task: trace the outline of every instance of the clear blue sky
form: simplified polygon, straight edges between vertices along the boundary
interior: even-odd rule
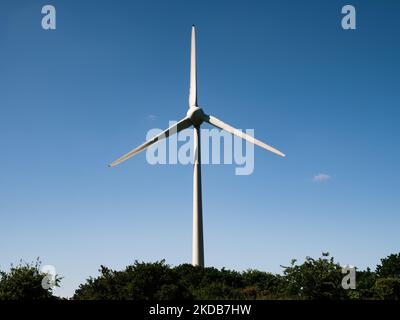
[[[175,265],[191,261],[192,195],[192,165],[148,165],[144,153],[113,169],[106,168],[108,163],[143,141],[149,128],[166,128],[169,120],[179,120],[187,110],[189,71],[190,26],[195,23],[197,27],[199,103],[210,113],[240,128],[255,128],[256,136],[286,152],[286,160],[259,149],[255,149],[255,172],[249,176],[235,176],[234,165],[208,165],[203,168],[203,186],[206,265],[241,270],[251,267],[278,273],[293,258],[315,257],[328,250],[340,263],[373,268],[383,256],[399,251],[400,198],[399,194],[400,78],[400,3],[396,1],[142,1],[6,1],[0,3],[0,268],[5,269],[22,259],[30,262],[39,256],[44,264],[53,264],[64,279],[58,294],[69,295],[90,275],[95,276],[100,264],[120,269],[136,260],[153,261],[165,258],[168,263]],[[52,3],[57,9],[57,30],[44,32],[41,27],[41,6]],[[357,9],[357,30],[345,31],[341,28],[341,7],[352,3]],[[319,172],[332,177],[318,184],[312,180]]]

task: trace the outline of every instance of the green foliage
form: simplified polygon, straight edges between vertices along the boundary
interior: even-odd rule
[[[148,300],[161,299],[165,300],[174,299],[190,299],[191,295],[186,288],[180,285],[177,273],[172,269],[163,261],[152,263],[141,263],[137,261],[132,265],[127,267],[124,271],[115,271],[103,266],[99,270],[100,276],[96,278],[89,278],[85,284],[81,284],[75,293],[74,299],[81,300],[119,300],[123,299],[128,300]]]
[[[174,268],[179,276],[179,283],[190,291],[194,299],[241,299],[242,297],[240,290],[242,287],[242,281],[241,274],[237,272],[224,269],[219,270],[211,267],[205,268],[198,267],[187,264],[183,264]]]
[[[99,277],[95,279],[91,278],[76,291],[74,299],[157,299],[161,300],[176,299],[317,299],[399,299],[400,293],[400,278],[392,277],[385,278],[378,275],[396,275],[396,255],[392,255],[382,260],[382,266],[377,268],[380,272],[375,273],[369,269],[356,272],[356,290],[346,290],[342,288],[342,280],[344,276],[341,266],[327,253],[323,253],[319,259],[308,257],[299,266],[294,258],[289,267],[284,267],[283,276],[250,269],[241,273],[234,271],[223,269],[197,267],[187,264],[183,264],[173,268],[167,265],[163,261],[154,263],[140,263],[136,261],[134,265],[128,267],[123,271],[114,271],[105,267],[101,268]]]
[[[375,297],[378,299],[387,300],[400,300],[400,278],[380,278],[382,279],[377,279],[377,280],[374,286]]]
[[[293,298],[304,299],[343,299],[347,297],[346,292],[341,285],[341,281],[343,277],[341,266],[337,263],[335,263],[333,257],[329,258],[329,253],[323,253],[321,257],[316,260],[308,256],[302,265],[295,265],[296,261],[292,259],[292,264],[288,267],[284,267],[284,272],[287,288],[288,295]]]
[[[57,299],[52,293],[52,289],[44,289],[42,286],[42,281],[45,275],[40,272],[40,263],[38,259],[35,263],[20,263],[19,265],[10,267],[10,272],[0,271],[0,300],[51,300]],[[54,283],[58,287],[61,280],[57,275]]]
[[[233,300],[240,299],[244,298],[239,290],[225,284],[216,282],[215,281],[196,290],[194,295],[195,299],[206,300]]]
[[[279,277],[271,274],[254,270],[241,273],[224,269],[194,267],[188,264],[183,264],[173,268],[167,265],[163,261],[154,263],[140,263],[136,260],[133,266],[129,266],[123,271],[115,271],[102,266],[100,270],[100,276],[96,278],[90,278],[75,291],[74,299],[80,300],[97,299],[129,299],[150,300],[157,299],[161,300],[178,299],[221,299],[270,298],[274,289],[279,283]],[[247,286],[256,285],[251,297]]]
[[[368,268],[364,271],[357,271],[356,274],[356,289],[354,290],[349,290],[347,291],[349,299],[362,299],[364,300],[369,299],[373,299],[375,295],[374,288],[373,289],[377,277],[375,273],[370,270],[370,268]]]
[[[76,290],[73,299],[80,300],[190,300],[195,299],[213,300],[224,299],[228,300],[239,299],[367,299],[400,300],[400,254],[394,254],[382,259],[375,272],[368,268],[363,271],[356,270],[356,289],[346,290],[342,288],[342,282],[344,275],[341,266],[327,253],[323,253],[317,260],[307,256],[303,264],[298,264],[294,258],[289,267],[283,267],[283,276],[251,269],[241,272],[231,270],[208,267],[205,268],[184,264],[171,268],[164,260],[153,263],[136,262],[120,271],[116,271],[104,266],[100,267],[99,276],[90,278]],[[40,264],[37,260],[35,264],[21,264],[16,267],[12,266],[9,272],[0,271],[0,299],[58,299],[52,295],[52,289],[43,289],[42,282],[44,275],[40,273]],[[56,285],[60,283],[60,278],[56,276]]]
[[[277,299],[285,297],[285,281],[282,276],[256,270],[250,269],[242,273],[243,282],[245,287],[242,290],[242,294],[248,299]]]
[[[400,253],[396,254],[392,254],[385,258],[381,259],[381,264],[376,267],[376,272],[379,277],[384,278],[400,278]]]

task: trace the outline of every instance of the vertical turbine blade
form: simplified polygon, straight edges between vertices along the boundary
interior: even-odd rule
[[[197,105],[197,85],[196,64],[196,40],[195,27],[193,24],[192,28],[191,39],[191,48],[190,69],[190,79],[189,100],[189,108],[192,107],[196,107]]]

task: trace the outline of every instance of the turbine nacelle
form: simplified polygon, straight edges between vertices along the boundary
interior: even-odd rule
[[[204,121],[206,117],[205,113],[203,112],[202,108],[201,108],[197,106],[191,106],[187,112],[187,118],[191,120],[191,121],[194,126],[200,126]]]

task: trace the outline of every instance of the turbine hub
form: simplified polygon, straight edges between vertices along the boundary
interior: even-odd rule
[[[203,108],[201,108],[197,106],[193,106],[191,107],[190,107],[187,113],[187,117],[191,120],[194,126],[198,126],[204,121],[205,115],[202,109]]]

